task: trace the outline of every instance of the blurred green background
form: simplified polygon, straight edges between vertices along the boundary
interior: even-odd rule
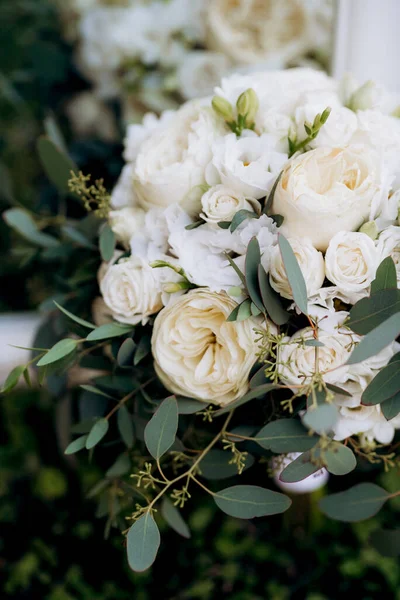
[[[0,401],[0,598],[55,600],[145,600],[153,598],[205,600],[224,597],[234,600],[322,600],[350,596],[361,600],[400,599],[400,574],[396,560],[380,556],[368,542],[370,532],[380,526],[394,526],[400,515],[400,497],[391,502],[371,521],[351,526],[327,520],[313,509],[317,497],[297,497],[293,508],[285,517],[248,522],[226,518],[203,496],[194,499],[184,512],[193,534],[191,540],[184,540],[172,531],[165,531],[159,556],[152,570],[143,574],[133,574],[128,570],[122,536],[114,529],[108,541],[104,539],[104,521],[96,515],[96,503],[85,495],[101,477],[104,467],[81,456],[68,461],[63,457],[59,433],[63,423],[62,404],[44,391],[28,392],[20,390]],[[1,113],[0,128],[0,210],[16,205],[33,208],[45,214],[54,208],[54,193],[41,171],[35,152],[35,141],[43,129],[43,120],[51,114],[55,116],[65,135],[71,154],[81,168],[97,176],[98,170],[110,186],[120,170],[120,146],[93,139],[77,139],[72,136],[64,112],[66,101],[88,86],[74,68],[71,48],[63,42],[57,14],[50,0],[0,0],[0,109]],[[36,308],[49,293],[53,274],[41,268],[34,250],[27,252],[0,221],[0,311]],[[379,482],[388,490],[395,489],[397,473],[379,475]],[[373,481],[381,470],[371,468],[368,477]]]

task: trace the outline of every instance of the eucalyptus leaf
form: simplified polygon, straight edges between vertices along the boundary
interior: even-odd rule
[[[108,431],[109,427],[109,421],[105,418],[99,418],[93,425],[87,437],[86,444],[86,448],[89,450],[97,445],[104,437]]]
[[[66,225],[60,228],[62,232],[66,238],[79,246],[89,249],[96,249],[96,246],[89,241],[78,229],[70,225]]]
[[[114,398],[110,395],[101,390],[94,386],[89,384],[82,384],[80,387],[86,391],[103,396],[104,397],[111,399],[113,399]]]
[[[246,280],[245,276],[237,265],[231,257],[226,253],[225,255],[230,265],[234,270],[238,276],[244,286],[246,287]]]
[[[254,374],[251,378],[249,383],[250,389],[253,389],[259,387],[259,386],[271,383],[271,382],[267,377],[265,372],[266,370],[266,366],[264,363]]]
[[[96,341],[118,337],[125,335],[128,333],[132,332],[132,326],[118,323],[108,323],[94,329],[87,337],[86,340],[89,341]]]
[[[24,365],[20,365],[12,369],[8,375],[0,392],[4,394],[11,392],[10,391],[15,388],[18,383],[20,378],[28,368]]]
[[[307,290],[304,278],[294,253],[287,239],[282,234],[278,234],[278,241],[287,277],[292,293],[295,304],[303,314],[307,315],[308,311]]]
[[[74,440],[69,444],[64,452],[67,455],[73,454],[81,450],[86,447],[87,435],[83,435]]]
[[[189,540],[191,536],[189,528],[183,519],[180,512],[178,508],[175,507],[169,499],[164,496],[161,505],[161,513],[163,517],[169,526],[180,535]]]
[[[259,243],[256,237],[253,237],[249,243],[247,249],[245,261],[245,270],[246,286],[251,300],[261,312],[264,312],[264,308],[258,281],[258,270],[261,259],[261,255]]]
[[[316,451],[314,460],[310,451],[303,453],[285,467],[279,477],[280,481],[287,483],[293,483],[301,481],[305,479],[320,470],[321,466],[317,462],[317,455]]]
[[[236,464],[232,463],[232,453],[226,450],[213,449],[207,453],[200,463],[201,476],[209,480],[217,480],[232,477],[238,474],[238,469]],[[254,458],[250,454],[246,454],[244,470],[250,468],[254,463]]]
[[[78,169],[71,159],[67,155],[60,151],[56,144],[46,136],[42,136],[38,139],[37,146],[38,154],[44,169],[49,179],[61,193],[68,194],[68,182],[71,177],[71,171],[77,173]]]
[[[352,450],[347,446],[339,442],[332,442],[324,453],[323,458],[327,469],[331,474],[339,476],[348,474],[356,468],[357,464],[356,458]]]
[[[109,224],[105,223],[102,228],[100,233],[99,240],[99,247],[101,256],[104,261],[107,262],[111,260],[113,256],[116,244],[116,238],[114,233]]]
[[[86,328],[93,329],[97,328],[93,324],[75,315],[56,302],[57,301],[53,300],[54,303],[59,310],[72,320]]]
[[[319,505],[322,512],[327,516],[335,520],[347,522],[356,522],[365,520],[375,515],[389,498],[391,495],[378,485],[371,483],[361,483],[345,491],[333,494],[325,497],[320,500]]]
[[[278,325],[283,325],[289,320],[290,316],[288,312],[282,307],[280,297],[271,287],[268,276],[263,266],[260,264],[258,268],[258,282],[263,304],[271,320]]]
[[[149,568],[155,560],[160,544],[160,535],[159,530],[149,510],[137,520],[128,531],[127,538],[127,550],[128,562],[131,569],[136,572],[142,572]]]
[[[371,284],[371,295],[381,290],[390,289],[392,288],[397,289],[397,276],[395,264],[392,257],[388,256],[381,262],[377,270],[375,278]]]
[[[19,208],[13,208],[4,212],[3,215],[5,220],[8,225],[23,237],[34,244],[46,248],[53,248],[61,246],[59,240],[52,236],[39,230],[34,220],[26,210]]]
[[[240,304],[236,319],[239,322],[243,321],[251,317],[252,316],[251,307],[251,301],[250,299],[246,299]],[[230,318],[226,319],[229,321]]]
[[[268,213],[272,207],[275,193],[278,185],[283,173],[283,169],[279,174],[275,181],[267,198],[265,204],[263,211],[264,214],[268,214]]]
[[[58,341],[37,363],[37,366],[40,367],[53,363],[71,354],[76,348],[78,344],[77,340],[69,338]]]
[[[381,407],[382,412],[387,420],[390,420],[397,416],[400,412],[400,392],[392,397],[382,402]]]
[[[136,349],[136,345],[132,338],[127,338],[121,345],[118,351],[117,356],[117,362],[120,367],[133,367],[133,362],[134,354]]]
[[[303,452],[312,448],[318,442],[318,436],[310,435],[301,422],[296,419],[289,419],[280,419],[269,423],[262,428],[257,434],[254,439],[259,445],[266,449],[270,449],[274,453],[282,454],[292,452]]]
[[[125,453],[121,454],[106,472],[106,477],[111,478],[121,477],[127,474],[131,469],[131,462],[128,455]]]
[[[178,424],[178,406],[175,397],[172,396],[165,399],[160,405],[145,428],[144,436],[146,445],[151,455],[157,460],[173,445],[176,436]]]
[[[291,506],[291,500],[286,495],[253,485],[240,485],[230,487],[213,494],[213,498],[218,507],[227,514],[233,517],[247,519],[283,513]]]
[[[348,392],[348,391],[338,386],[328,383],[327,382],[326,386],[329,390],[336,394],[342,395],[346,397],[352,397],[352,394]]]
[[[317,407],[310,407],[303,417],[303,423],[310,429],[319,434],[323,434],[332,430],[338,419],[339,413],[337,406],[329,403],[318,404]]]
[[[367,406],[379,404],[400,392],[400,366],[398,362],[394,362],[382,368],[365,389],[362,395],[361,400],[362,404]]]
[[[259,217],[258,216],[255,212],[243,209],[237,212],[234,216],[232,220],[230,226],[230,230],[232,234],[239,226],[244,220],[249,219],[256,219]]]
[[[376,355],[395,340],[400,335],[400,312],[393,315],[374,329],[364,336],[354,349],[351,354],[346,364],[356,364]]]
[[[316,339],[308,339],[304,341],[305,346],[316,347],[324,347],[324,344],[318,340]]]
[[[120,435],[127,448],[131,449],[134,444],[134,427],[132,417],[125,405],[122,405],[117,412],[117,424]]]
[[[232,311],[228,317],[226,318],[227,322],[233,322],[237,320],[241,304],[238,304]]]
[[[349,319],[345,324],[355,332],[360,335],[365,335],[387,320],[390,317],[400,312],[400,290],[394,289],[384,289],[378,291],[369,297],[363,298],[356,303],[350,311]]]
[[[188,414],[186,415],[194,414],[203,410],[207,407],[207,404],[204,402],[190,398],[181,397],[177,397],[178,411],[179,414]]]
[[[142,335],[142,336],[138,343],[136,351],[134,357],[134,364],[135,366],[139,364],[143,358],[144,358],[150,353],[151,349],[151,338],[146,335]]]
[[[242,397],[232,402],[228,405],[220,409],[213,413],[213,416],[219,416],[231,411],[241,406],[249,401],[266,395],[270,391],[279,387],[275,384],[266,384],[251,390]]]

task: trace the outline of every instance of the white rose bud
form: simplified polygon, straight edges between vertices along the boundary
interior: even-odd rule
[[[352,95],[349,102],[349,108],[354,111],[361,110],[367,110],[373,107],[376,101],[378,93],[377,87],[375,83],[370,80],[365,83],[358,88]]]
[[[201,198],[202,212],[199,216],[207,222],[216,224],[221,221],[231,221],[234,215],[240,210],[254,211],[260,208],[260,204],[254,199],[247,199],[241,194],[234,191],[228,187],[223,185],[216,185],[208,190]]]
[[[379,161],[372,149],[362,145],[351,145],[343,148],[318,148],[299,156],[290,162],[285,169],[275,192],[272,213],[284,216],[284,221],[280,231],[288,236],[309,237],[317,249],[325,251],[332,237],[340,231],[353,231],[358,229],[369,216],[372,203],[377,194],[381,191],[381,179],[378,167]]]
[[[314,295],[322,286],[325,276],[325,265],[322,253],[315,249],[310,239],[306,238],[289,238],[288,240],[296,257],[304,278],[307,289],[308,297]],[[287,277],[279,246],[273,246],[270,257],[270,283],[274,290],[285,298],[292,299],[293,295]]]
[[[157,312],[162,308],[161,291],[156,271],[150,267],[148,263],[141,258],[132,256],[128,259],[122,259],[119,263],[113,264],[107,269],[100,282],[100,289],[105,303],[110,310],[113,318],[117,321],[134,325],[138,323],[145,324],[151,315]]]
[[[118,210],[110,211],[109,216],[109,220],[110,226],[116,236],[117,240],[121,242],[126,247],[128,247],[132,236],[140,232],[144,226],[145,218],[145,211],[138,207],[125,207]]]
[[[254,333],[255,321],[249,319],[239,322],[228,322],[227,318],[237,304],[225,294],[210,292],[203,288],[189,292],[161,311],[155,320],[152,339],[152,351],[155,361],[155,369],[161,381],[168,390],[174,393],[221,405],[226,405],[245,394],[248,389],[249,373],[257,358],[257,346]]]
[[[326,275],[329,280],[338,287],[344,300],[353,304],[363,297],[368,295],[370,286],[372,281],[375,277],[376,271],[379,264],[379,254],[372,239],[368,235],[358,232],[344,232],[337,233],[330,241],[325,257]]]
[[[365,223],[360,227],[359,232],[368,235],[372,240],[376,240],[378,236],[378,229],[377,225],[375,221],[367,221],[369,222]]]

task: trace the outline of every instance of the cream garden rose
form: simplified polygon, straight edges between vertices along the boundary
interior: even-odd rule
[[[152,339],[152,349],[157,375],[168,390],[174,393],[221,405],[226,405],[243,395],[247,391],[250,370],[257,358],[257,347],[254,330],[255,323],[251,318],[241,322],[228,322],[227,318],[237,304],[226,295],[199,289],[189,292],[161,311],[155,320]]]
[[[284,216],[284,221],[281,230],[286,236],[306,236],[310,238],[317,249],[325,251],[334,235],[341,231],[355,231],[369,218],[372,204],[381,191],[382,182],[379,167],[379,158],[371,148],[363,145],[349,145],[351,146],[332,148],[324,147],[316,149],[294,158],[285,169],[275,193],[272,212]]]
[[[379,264],[379,254],[372,239],[364,233],[343,231],[338,233],[331,239],[325,256],[326,274],[328,279],[337,286],[341,299],[353,304],[368,294],[371,282],[375,277],[376,271]]]
[[[225,127],[224,123],[217,119],[215,113],[210,109],[197,102],[190,102],[177,111],[173,118],[163,127],[156,129],[141,146],[137,156],[133,172],[134,184],[138,202],[143,208],[148,209],[154,206],[165,208],[171,204],[180,203],[189,213],[196,214],[199,208],[197,198],[193,199],[189,192],[195,187],[205,182],[205,168],[211,158],[211,146],[218,133]]]
[[[252,211],[260,209],[260,204],[254,199],[248,199],[243,195],[234,191],[228,187],[220,184],[210,188],[201,198],[202,212],[200,216],[207,222],[216,224],[221,221],[230,221],[238,210],[245,210]]]
[[[145,324],[151,315],[162,309],[161,288],[158,278],[157,271],[149,266],[148,262],[136,256],[131,256],[130,258],[121,260],[117,263],[110,265],[100,279],[100,290],[105,303],[110,310],[113,318],[120,322],[134,325],[140,323]]]
[[[323,257],[321,252],[317,251],[312,244],[311,240],[307,238],[287,238],[296,257],[304,278],[306,284],[308,296],[309,297],[316,293],[322,285],[325,277],[325,266]],[[294,298],[288,281],[279,246],[273,246],[270,256],[269,274],[271,286],[282,296],[289,299]]]

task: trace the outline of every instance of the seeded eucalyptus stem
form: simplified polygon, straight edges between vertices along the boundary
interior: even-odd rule
[[[172,480],[167,480],[161,470],[160,473],[166,480],[165,487],[160,491],[150,503],[145,511],[151,511],[153,507],[156,503],[173,484],[185,478],[189,480],[191,479],[209,492],[212,493],[202,485],[194,478],[193,473],[198,465],[215,444],[226,434],[226,430],[232,418],[234,411],[231,411],[228,415],[221,430],[218,433],[201,453],[197,458],[189,469]],[[159,461],[157,461],[157,465],[159,468]]]
[[[128,394],[121,399],[110,411],[104,418],[108,420],[114,413],[118,411],[120,407],[124,404],[139,391],[144,388],[151,383],[154,379],[154,377],[152,377],[152,378],[136,388]]]

